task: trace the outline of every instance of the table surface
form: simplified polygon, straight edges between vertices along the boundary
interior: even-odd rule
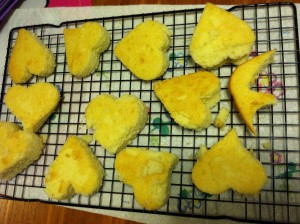
[[[31,224],[36,223],[55,224],[70,223],[74,224],[85,223],[95,223],[100,224],[104,223],[108,224],[112,223],[117,224],[133,224],[138,222],[132,221],[109,216],[81,211],[76,209],[72,209],[60,206],[37,202],[31,202],[12,200],[0,199],[0,217],[1,223],[6,224],[29,223]],[[204,4],[208,1],[200,0],[92,0],[92,5],[118,5],[141,4]],[[234,2],[236,4],[269,3],[274,2],[287,2],[280,0],[239,0]],[[226,4],[224,5],[232,4],[232,1],[228,0],[210,0],[210,2],[217,4]],[[300,0],[291,0],[288,2],[300,3]]]

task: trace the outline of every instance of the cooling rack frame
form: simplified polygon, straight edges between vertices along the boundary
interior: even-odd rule
[[[47,24],[40,24],[32,26],[17,27],[11,30],[9,38],[0,101],[0,119],[21,123],[7,110],[3,99],[6,91],[12,84],[8,74],[8,61],[17,31],[22,28],[32,31],[55,53],[57,64],[55,74],[45,78],[33,77],[25,86],[40,81],[46,81],[54,84],[60,89],[62,99],[59,107],[41,129],[39,133],[47,136],[48,140],[41,158],[11,181],[0,183],[0,197],[18,200],[40,201],[45,203],[81,207],[105,209],[213,219],[226,219],[251,222],[296,222],[300,220],[300,216],[294,213],[300,210],[300,203],[296,201],[300,196],[300,189],[290,189],[291,183],[300,183],[300,178],[297,173],[300,161],[290,161],[293,156],[300,156],[299,147],[300,135],[291,134],[291,130],[299,129],[299,123],[293,121],[299,117],[299,75],[300,67],[298,25],[296,7],[293,3],[274,3],[270,4],[241,5],[233,6],[229,10],[251,24],[256,34],[256,40],[252,57],[276,46],[278,61],[270,65],[260,76],[255,87],[257,91],[271,92],[278,97],[279,105],[261,110],[257,113],[255,122],[258,132],[258,137],[251,136],[241,119],[227,90],[228,79],[235,67],[229,64],[213,71],[221,80],[221,102],[211,111],[215,117],[222,106],[230,107],[230,115],[227,128],[237,128],[239,136],[247,148],[253,148],[254,155],[267,167],[269,183],[256,198],[241,196],[232,191],[216,196],[211,196],[197,190],[189,180],[192,166],[196,161],[195,155],[201,143],[210,147],[224,136],[227,130],[222,130],[212,127],[199,133],[180,128],[170,117],[152,91],[152,85],[155,81],[145,82],[137,79],[114,57],[113,48],[118,41],[137,24],[148,19],[154,19],[165,23],[172,32],[172,45],[169,52],[170,64],[168,71],[161,79],[194,72],[200,69],[191,59],[188,52],[188,47],[192,32],[202,13],[202,8],[90,19],[64,22],[59,25]],[[172,152],[180,156],[180,160],[172,175],[170,200],[164,207],[154,212],[145,211],[135,202],[131,188],[118,181],[113,168],[114,156],[104,151],[97,142],[92,141],[90,146],[101,161],[107,173],[99,193],[91,197],[77,196],[68,201],[49,200],[42,192],[44,186],[43,179],[49,165],[57,155],[67,136],[71,134],[82,135],[91,134],[84,127],[84,108],[91,99],[101,93],[109,93],[118,96],[125,93],[134,94],[142,99],[149,108],[149,119],[144,130],[129,146],[147,147],[153,150]],[[112,41],[110,48],[100,57],[100,65],[95,74],[79,81],[68,73],[64,49],[63,28],[77,27],[88,21],[95,21],[106,27],[111,35]],[[32,189],[40,191],[37,197],[31,194]],[[284,10],[291,11],[293,15],[287,15]],[[266,200],[263,195],[271,197],[270,201]],[[294,201],[289,197],[296,194]],[[290,110],[295,103],[296,110]],[[242,211],[234,212],[238,207]],[[263,214],[266,208],[269,214]],[[272,149],[266,149],[268,144]],[[228,210],[221,210],[227,206]]]

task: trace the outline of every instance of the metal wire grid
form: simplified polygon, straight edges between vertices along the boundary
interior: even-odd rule
[[[93,141],[90,146],[101,161],[106,173],[103,186],[99,192],[90,197],[77,195],[68,201],[49,200],[43,191],[45,174],[69,135],[85,135],[91,132],[85,128],[84,111],[90,100],[99,94],[108,93],[118,96],[125,94],[135,95],[142,99],[149,108],[149,117],[146,127],[129,146],[145,147],[158,151],[167,151],[177,154],[180,160],[172,175],[169,200],[166,205],[155,212],[157,214],[164,214],[197,217],[216,218],[226,218],[236,220],[254,222],[300,222],[299,127],[299,43],[296,10],[295,6],[289,3],[246,5],[233,7],[229,10],[247,22],[257,34],[253,54],[259,54],[271,49],[277,48],[276,62],[271,64],[260,76],[256,89],[260,91],[269,91],[278,97],[278,105],[262,109],[256,115],[254,123],[259,137],[252,137],[240,117],[227,88],[229,78],[234,69],[233,65],[226,65],[214,71],[221,81],[221,101],[212,111],[215,117],[222,106],[230,107],[230,116],[225,129],[217,129],[212,126],[205,130],[197,132],[181,128],[172,120],[152,90],[153,81],[147,82],[139,80],[129,72],[113,54],[114,47],[130,30],[143,21],[151,19],[165,23],[172,32],[172,43],[169,51],[170,61],[169,69],[162,79],[195,72],[200,69],[190,58],[188,47],[195,27],[204,9],[197,9],[115,17],[89,20],[99,22],[108,30],[112,37],[110,48],[101,56],[99,68],[94,74],[84,79],[77,79],[69,74],[65,54],[63,29],[77,27],[88,21],[67,21],[58,26],[47,24],[24,27],[37,34],[56,56],[57,66],[54,74],[46,78],[33,77],[27,85],[42,81],[53,83],[61,90],[62,99],[58,108],[38,132],[47,136],[46,146],[40,159],[15,178],[7,182],[0,182],[0,193],[2,197],[26,200],[37,200],[57,204],[128,211],[145,212],[135,201],[131,188],[118,181],[114,168],[115,157],[104,151],[97,142]],[[244,197],[230,190],[220,195],[208,195],[196,190],[191,181],[191,171],[196,159],[195,155],[201,144],[210,147],[224,136],[229,128],[237,129],[240,138],[245,146],[251,149],[267,170],[268,182],[258,197]],[[7,71],[7,65],[19,28],[15,28],[10,33],[1,98],[0,119],[20,123],[8,110],[3,100],[5,94],[12,83]],[[263,144],[269,144],[271,149],[264,149]]]

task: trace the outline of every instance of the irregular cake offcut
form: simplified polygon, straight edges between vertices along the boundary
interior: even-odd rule
[[[148,20],[138,25],[123,38],[116,46],[114,52],[118,59],[136,76],[141,79],[146,80],[152,80],[157,78],[163,75],[166,71],[169,65],[169,58],[167,54],[167,51],[170,46],[170,32],[166,26],[156,21]]]
[[[235,103],[241,116],[245,122],[247,126],[254,135],[257,135],[257,132],[253,124],[254,114],[255,116],[256,111],[263,107],[276,104],[277,100],[275,96],[270,93],[257,92],[251,89],[251,87],[254,83],[257,78],[259,73],[263,71],[266,67],[266,66],[274,61],[275,50],[271,50],[256,57],[238,66],[234,71],[230,78],[229,87],[230,92],[233,97]]]
[[[193,34],[190,46],[190,54],[195,62],[204,68],[210,69],[219,67],[226,63],[231,62],[235,64],[239,64],[247,60],[248,56],[251,52],[255,39],[254,33],[251,27],[244,21],[233,14],[210,3],[207,3]]]
[[[224,128],[226,126],[226,122],[228,118],[229,114],[229,109],[226,107],[222,107],[219,112],[214,121],[214,126],[220,128]]]
[[[43,141],[41,137],[31,132],[27,131],[22,131],[20,127],[16,123],[0,121],[0,179],[6,180],[10,180],[29,166],[41,156],[42,150],[44,147]]]
[[[51,198],[59,200],[70,199],[74,194],[91,195],[95,193],[99,190],[102,185],[102,180],[104,175],[104,170],[101,163],[93,153],[86,142],[82,139],[76,136],[69,136],[61,150],[59,151],[58,155],[54,161],[50,166],[48,172],[45,177],[45,191],[47,195]]]
[[[154,91],[174,120],[180,125],[185,128],[192,129],[199,131],[211,125],[212,121],[212,117],[210,109],[220,101],[220,81],[218,77],[212,73],[204,71],[175,77],[161,81],[157,81],[153,86]]]
[[[4,97],[4,101],[9,109],[22,123],[24,130],[30,131],[34,133],[41,127],[56,108],[60,100],[60,93],[58,89],[52,84],[43,82],[39,82],[27,87],[19,85],[14,85],[10,87]]]
[[[108,94],[104,94],[96,97],[89,103],[85,111],[87,128],[91,128],[94,129],[94,137],[101,145],[105,149],[112,154],[115,154],[127,146],[138,134],[144,127],[148,118],[148,114],[146,106],[140,99],[133,95],[123,95],[119,98]]]
[[[53,73],[56,65],[55,58],[54,54],[47,47],[36,35],[31,32],[24,29],[20,29],[14,46],[9,60],[8,67],[8,71],[13,82],[17,84],[24,83],[28,81],[33,75],[42,76],[48,76]]]
[[[178,156],[174,154],[166,152],[159,152],[153,151],[143,148],[127,148],[117,154],[115,162],[115,168],[120,180],[126,184],[132,186],[135,198],[142,207],[148,210],[155,210],[165,205],[169,197],[170,192],[171,174],[178,161]]]
[[[94,22],[87,22],[80,27],[76,28],[68,28],[64,29],[64,34],[66,53],[67,62],[69,70],[71,74],[78,78],[83,78],[95,72],[95,71],[99,65],[100,54],[104,52],[109,46],[110,42],[110,36],[107,30],[102,26],[98,23]]]
[[[200,156],[192,170],[192,180],[198,189],[209,194],[220,194],[229,189],[232,189],[237,192],[244,195],[256,195],[260,192],[267,180],[266,171],[261,162],[255,158],[251,152],[244,148],[241,141],[240,141],[234,128],[227,133],[225,137],[215,144],[208,150],[202,151]]]

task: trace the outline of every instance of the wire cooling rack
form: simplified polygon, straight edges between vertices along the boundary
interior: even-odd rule
[[[299,43],[296,10],[295,5],[289,3],[246,5],[232,7],[228,10],[246,21],[255,30],[256,40],[252,56],[277,48],[276,62],[267,67],[260,75],[254,88],[258,91],[271,92],[278,98],[278,105],[262,109],[256,114],[254,123],[258,133],[258,138],[251,135],[240,117],[227,88],[229,78],[235,67],[229,64],[213,71],[221,79],[221,102],[212,110],[214,118],[222,106],[230,109],[230,115],[225,129],[218,129],[212,126],[205,130],[197,132],[181,128],[170,117],[152,90],[153,81],[147,82],[139,80],[129,72],[113,54],[114,47],[130,30],[143,21],[151,19],[165,23],[172,33],[172,43],[169,51],[170,65],[163,79],[194,72],[200,69],[192,60],[189,54],[189,46],[192,35],[203,9],[197,9],[124,16],[89,20],[102,24],[109,32],[112,38],[110,48],[101,55],[99,69],[92,75],[83,79],[77,79],[69,74],[66,60],[63,29],[77,27],[88,21],[67,21],[58,26],[47,24],[23,27],[33,32],[49,47],[56,56],[57,66],[54,74],[46,78],[32,78],[27,85],[40,81],[51,82],[61,90],[62,99],[59,107],[40,129],[39,133],[47,136],[46,146],[40,159],[9,182],[0,181],[0,193],[2,197],[26,200],[37,200],[49,203],[94,208],[141,212],[147,212],[140,207],[134,199],[132,189],[119,181],[114,169],[115,156],[109,154],[94,141],[89,145],[102,163],[106,173],[103,185],[99,192],[89,197],[76,195],[69,201],[58,201],[49,199],[44,192],[44,178],[49,166],[58,154],[68,135],[85,135],[89,133],[85,126],[84,111],[90,100],[99,94],[108,93],[118,96],[125,94],[135,95],[142,99],[149,108],[149,117],[146,127],[129,146],[144,147],[158,151],[168,151],[178,155],[180,159],[172,175],[169,200],[166,205],[156,211],[155,214],[161,214],[196,217],[217,218],[225,218],[242,221],[257,222],[300,222],[300,194],[299,109]],[[210,147],[224,136],[229,128],[236,128],[245,147],[253,150],[254,154],[263,164],[267,171],[268,181],[259,196],[245,197],[230,190],[220,195],[208,195],[197,190],[191,182],[191,171],[196,159],[195,155],[201,144]],[[18,27],[10,31],[5,70],[3,81],[0,108],[0,119],[20,123],[8,110],[3,100],[5,94],[12,83],[7,70],[8,61],[17,36]]]

